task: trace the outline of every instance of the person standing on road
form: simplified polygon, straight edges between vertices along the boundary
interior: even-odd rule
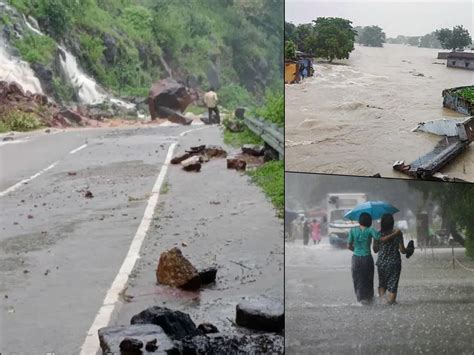
[[[303,222],[303,241],[304,245],[308,245],[309,241],[310,233],[310,224],[308,219],[306,217]]]
[[[204,95],[204,101],[208,109],[209,124],[210,123],[214,123],[220,124],[220,116],[218,108],[218,98],[216,92],[214,92],[214,88],[211,87],[208,92]],[[212,116],[214,112],[216,117],[215,123],[214,121],[214,120]]]
[[[372,239],[384,242],[392,239],[401,232],[397,230],[385,236],[381,236],[380,232],[376,231],[372,226],[372,218],[370,214],[366,213],[361,213],[359,217],[359,226],[351,229],[349,233],[347,248],[353,252],[351,267],[353,285],[357,300],[363,304],[369,304],[373,301],[374,293],[374,287],[373,283],[374,273],[374,263],[371,251],[371,245]]]
[[[396,299],[399,280],[401,272],[401,258],[400,253],[405,254],[407,253],[404,243],[401,231],[396,237],[384,243],[374,242],[373,248],[374,252],[378,253],[378,257],[376,262],[379,278],[378,294],[381,298],[385,296],[386,291],[388,291],[387,298],[388,304],[396,304]],[[393,233],[394,219],[392,214],[384,214],[381,219],[381,235],[383,236]]]
[[[321,225],[317,219],[313,219],[313,221],[311,225],[311,234],[313,242],[313,244],[319,244],[321,240]]]

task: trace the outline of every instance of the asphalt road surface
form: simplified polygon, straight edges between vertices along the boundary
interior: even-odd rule
[[[324,237],[319,246],[303,246],[301,240],[286,245],[285,250],[285,316],[286,354],[467,354],[474,354],[473,331],[474,297],[474,262],[466,260],[463,248],[454,248],[456,258],[471,270],[464,269],[458,263],[453,270],[450,248],[421,251],[417,249],[409,260],[402,256],[402,269],[396,305],[390,306],[378,301],[373,306],[362,306],[356,302],[350,271],[351,254],[348,250],[332,248]],[[378,286],[378,275],[375,271],[374,288]]]
[[[283,297],[283,237],[282,224],[261,191],[243,174],[226,170],[224,158],[204,164],[201,173],[188,173],[175,166],[165,164],[171,155],[198,144],[222,144],[220,130],[216,127],[156,126],[158,127],[88,129],[19,135],[11,142],[0,144],[0,303],[0,354],[79,354],[90,354],[98,350],[97,327],[112,324],[129,324],[130,315],[152,305],[162,304],[191,313],[196,322],[211,321],[225,329],[231,327],[236,302],[247,296],[266,294]],[[176,245],[180,246],[187,257],[198,266],[219,265],[217,285],[196,294],[182,293],[156,285],[155,271],[160,252]],[[93,198],[85,198],[86,191],[92,192]],[[125,293],[133,296],[132,301],[123,297]]]

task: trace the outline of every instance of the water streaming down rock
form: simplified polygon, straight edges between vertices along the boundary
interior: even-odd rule
[[[77,90],[80,101],[85,104],[95,104],[103,102],[107,99],[107,95],[105,93],[92,78],[87,75],[80,69],[76,59],[73,55],[62,46],[57,46],[61,51],[61,67],[70,82]]]
[[[28,90],[33,93],[39,93],[43,94],[43,90],[41,86],[40,82],[31,68],[28,63],[20,59],[9,54],[4,39],[0,37],[0,80],[10,81],[8,82],[14,81],[18,83],[26,90]]]
[[[135,104],[125,102],[125,101],[111,97],[93,78],[85,73],[80,67],[75,56],[64,47],[58,44],[57,45],[60,51],[60,60],[61,68],[65,75],[77,92],[80,103],[89,105],[94,104],[98,104],[108,100],[113,104],[131,110],[136,108]],[[22,15],[26,25],[29,29],[38,35],[43,36],[44,34],[38,29],[38,25],[35,19],[29,16],[28,18]]]

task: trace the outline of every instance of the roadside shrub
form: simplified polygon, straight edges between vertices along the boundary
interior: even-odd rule
[[[284,166],[283,161],[279,160],[280,161],[270,161],[259,167],[256,170],[247,172],[251,177],[252,181],[262,188],[267,197],[270,199],[277,210],[279,218],[283,216],[284,206]]]
[[[8,111],[1,119],[4,128],[7,128],[6,131],[29,131],[37,129],[41,127],[42,125],[41,121],[32,113],[27,113],[20,111]]]
[[[262,117],[268,121],[275,123],[282,127],[284,124],[284,97],[283,93],[275,92],[269,92],[266,96],[265,104],[261,107],[256,109],[255,111],[257,115]]]

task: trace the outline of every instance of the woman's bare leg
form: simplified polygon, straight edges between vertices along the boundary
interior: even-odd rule
[[[385,288],[381,288],[379,287],[378,289],[379,297],[383,297],[385,295],[386,291],[386,290]]]
[[[397,293],[394,293],[388,292],[387,297],[389,305],[390,304],[396,304],[396,299]]]

